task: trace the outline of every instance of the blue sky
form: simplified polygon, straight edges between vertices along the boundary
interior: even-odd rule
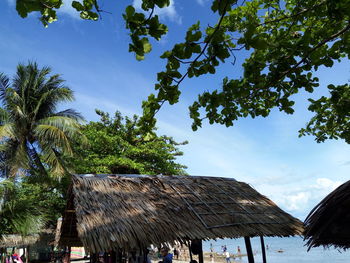
[[[238,77],[242,72],[239,63],[234,67],[229,62],[219,69],[216,74],[196,79],[186,80],[183,84],[181,102],[174,106],[165,106],[158,114],[159,133],[170,135],[179,141],[187,139],[190,143],[182,148],[185,155],[178,160],[187,165],[189,174],[232,177],[249,183],[256,189],[273,200],[284,209],[303,220],[309,211],[328,193],[347,179],[350,169],[350,148],[344,141],[330,141],[318,145],[312,137],[298,138],[298,131],[312,115],[306,110],[307,104],[305,93],[296,96],[296,111],[294,115],[288,115],[275,111],[267,118],[243,119],[236,122],[234,127],[228,128],[217,125],[205,125],[196,132],[192,132],[188,115],[188,107],[200,91],[218,88],[224,76]],[[96,108],[113,113],[116,109],[125,114],[141,113],[141,102],[152,92],[157,72],[162,70],[165,62],[158,58],[162,52],[170,48],[172,44],[182,40],[186,28],[200,19],[203,25],[213,24],[216,18],[210,13],[208,0],[173,0],[169,8],[158,13],[161,19],[169,25],[169,34],[158,43],[154,44],[152,53],[147,56],[145,61],[139,62],[135,60],[133,54],[128,53],[128,36],[121,15],[124,3],[120,5],[113,1],[102,1],[102,9],[113,13],[103,15],[103,19],[97,22],[81,21],[69,6],[70,1],[66,0],[66,6],[59,14],[59,21],[45,29],[38,20],[38,14],[31,15],[26,19],[21,19],[15,11],[14,0],[2,0],[0,4],[0,71],[12,76],[18,62],[36,61],[41,65],[50,65],[56,73],[62,74],[68,85],[75,91],[76,101],[66,106],[73,107],[83,113],[87,120],[98,120],[94,112]],[[350,64],[347,60],[329,69],[320,69],[318,73],[323,87],[330,83],[347,83],[349,74]],[[320,87],[313,96],[319,96],[324,93],[324,88]],[[137,7],[140,0],[128,1]],[[238,61],[242,61],[244,57],[238,57]]]

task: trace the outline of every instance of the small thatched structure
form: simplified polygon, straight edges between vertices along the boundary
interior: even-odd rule
[[[323,199],[309,214],[305,221],[305,239],[308,239],[307,244],[309,248],[320,246],[328,247],[333,245],[338,248],[342,248],[346,249],[350,247],[350,180],[340,186]]]
[[[0,248],[20,247],[26,247],[35,244],[38,240],[40,236],[38,234],[34,235],[27,236],[23,237],[21,235],[17,235],[13,234],[11,235],[4,235],[0,237]]]
[[[228,178],[192,176],[153,176],[131,175],[73,175],[72,184],[69,190],[69,198],[63,219],[59,244],[69,246],[83,246],[91,252],[109,251],[121,248],[125,249],[144,248],[151,244],[158,245],[176,240],[185,243],[189,240],[199,239],[230,238],[262,236],[286,236],[301,235],[303,231],[302,222],[283,211],[274,203],[266,197],[260,194],[247,184]]]

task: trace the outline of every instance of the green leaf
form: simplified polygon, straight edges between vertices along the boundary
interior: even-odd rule
[[[135,8],[131,5],[127,6],[125,11],[128,19],[132,18],[135,12]]]
[[[74,8],[78,11],[83,11],[85,9],[83,5],[79,2],[77,1],[73,1],[72,4],[73,9]]]

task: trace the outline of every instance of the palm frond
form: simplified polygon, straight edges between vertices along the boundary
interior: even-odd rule
[[[74,120],[78,122],[83,121],[85,121],[85,119],[80,112],[75,111],[77,110],[71,109],[67,109],[53,114],[50,116],[48,117],[66,117]]]
[[[14,129],[14,125],[11,123],[7,123],[5,124],[0,126],[0,140],[9,139],[7,138],[14,139],[16,138],[16,133]]]
[[[14,176],[20,173],[27,173],[34,170],[46,175],[48,170],[52,166],[55,171],[64,170],[63,163],[59,159],[59,155],[72,155],[71,142],[78,140],[84,142],[84,137],[80,131],[80,126],[79,122],[83,121],[81,114],[71,109],[69,109],[57,112],[57,107],[60,102],[71,101],[75,98],[71,89],[65,85],[65,82],[59,74],[51,74],[51,69],[48,67],[39,68],[36,62],[30,62],[27,64],[18,64],[17,71],[11,82],[4,74],[0,74],[0,98],[3,108],[0,108],[0,169],[4,168],[7,174]],[[16,146],[12,145],[15,141]]]
[[[45,223],[44,217],[41,215],[34,214],[31,212],[22,210],[19,214],[12,218],[11,223],[15,232],[20,235],[24,237],[24,236],[28,236],[30,234],[35,234],[40,232]]]
[[[5,95],[6,97],[6,92],[9,87],[10,89],[10,80],[5,74],[1,73],[0,74],[0,100],[2,100],[3,102]]]
[[[59,148],[66,153],[70,155],[72,154],[72,150],[71,148],[69,139],[66,134],[65,130],[62,129],[56,126],[51,125],[39,124],[35,129],[35,137],[37,138],[41,145],[43,151],[44,151],[48,148]]]
[[[10,116],[9,112],[4,109],[5,108],[0,107],[0,125],[4,125],[4,124],[9,122],[10,120]]]

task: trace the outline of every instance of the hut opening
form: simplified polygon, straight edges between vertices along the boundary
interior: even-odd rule
[[[24,258],[24,262],[48,262],[51,260],[52,246],[54,239],[53,229],[46,229],[37,234],[23,236],[16,234],[4,235],[0,237],[0,263],[7,262],[5,258],[9,258],[9,254],[13,254],[15,252]],[[10,251],[12,253],[7,253]]]
[[[151,245],[158,247],[179,243],[188,245],[192,242],[199,242],[199,263],[203,262],[202,240],[245,237],[250,262],[255,262],[250,247],[250,237],[272,236],[285,237],[303,234],[303,223],[282,210],[274,203],[247,184],[234,179],[217,177],[187,176],[110,175],[72,175],[72,183],[68,192],[67,206],[64,214],[59,237],[59,244],[66,247],[77,246],[82,246],[93,255],[91,262],[96,262],[99,252],[109,252],[110,257],[109,262],[126,262],[124,251],[141,253]]]

